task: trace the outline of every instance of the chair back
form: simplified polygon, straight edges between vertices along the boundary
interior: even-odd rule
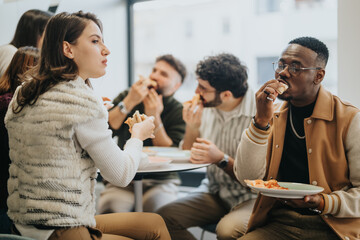
[[[21,236],[9,234],[0,234],[0,240],[34,240],[36,239]]]

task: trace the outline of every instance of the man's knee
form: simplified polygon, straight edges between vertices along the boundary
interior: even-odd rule
[[[171,211],[168,206],[169,205],[164,205],[166,206],[163,206],[156,211],[156,213],[160,215],[165,221],[166,223],[167,221],[168,215],[172,216],[171,215]]]
[[[159,214],[155,213],[143,213],[143,216],[147,216],[146,217],[145,219],[150,223],[155,226],[157,226],[165,224],[164,219]]]
[[[216,230],[217,238],[220,240],[232,240],[237,239],[244,235],[246,231],[247,225],[247,223],[237,220],[239,221],[234,221],[234,219],[230,219],[222,218],[217,225]]]
[[[156,213],[160,215],[163,219],[165,221],[166,225],[170,232],[171,231],[177,229],[183,229],[182,222],[179,218],[178,214],[175,210],[174,212],[174,206],[171,205],[171,203],[160,208]]]

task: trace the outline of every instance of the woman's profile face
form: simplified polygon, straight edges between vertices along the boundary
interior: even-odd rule
[[[97,78],[102,76],[106,73],[105,69],[107,65],[107,56],[110,52],[104,44],[102,34],[99,28],[93,21],[89,20],[88,23],[79,38],[77,39],[75,44],[70,44],[70,48],[73,60],[76,64],[79,72],[79,76],[83,79],[93,78]]]

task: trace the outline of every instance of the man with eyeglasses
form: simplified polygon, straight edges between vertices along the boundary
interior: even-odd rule
[[[249,222],[247,234],[240,239],[244,240],[271,239],[360,239],[360,114],[358,109],[350,104],[344,102],[324,88],[321,84],[325,76],[325,69],[329,54],[327,47],[324,43],[312,37],[301,37],[292,40],[283,52],[278,62],[274,63],[275,79],[265,83],[256,94],[256,106],[257,110],[254,120],[244,132],[237,152],[234,170],[239,181],[245,186],[244,179],[262,179],[266,180],[275,179],[282,182],[293,182],[321,186],[325,190],[318,194],[311,194],[299,199],[276,198],[259,195]],[[287,84],[288,88],[281,96],[276,90],[279,84]],[[279,104],[272,104],[276,97],[285,101]],[[250,160],[251,164],[246,168],[241,167]]]
[[[233,164],[236,151],[242,132],[249,124],[255,113],[255,104],[254,91],[248,90],[247,77],[247,69],[238,58],[230,54],[221,54],[209,57],[198,63],[196,71],[198,82],[196,93],[200,95],[203,104],[195,106],[188,102],[184,103],[183,116],[187,126],[182,144],[182,149],[191,149],[191,162],[196,163],[213,163],[207,169],[207,178],[203,180],[202,184],[194,193],[162,207],[158,212],[164,219],[173,240],[185,239],[190,240],[196,238],[186,228],[217,223],[216,232],[218,239],[236,239],[244,233],[255,201],[256,195],[236,181],[233,171]]]

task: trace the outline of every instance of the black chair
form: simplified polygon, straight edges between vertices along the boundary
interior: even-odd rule
[[[204,240],[205,231],[211,232],[212,233],[216,233],[216,229],[217,223],[215,224],[207,224],[199,227],[202,228],[202,232],[201,235],[200,240]]]

